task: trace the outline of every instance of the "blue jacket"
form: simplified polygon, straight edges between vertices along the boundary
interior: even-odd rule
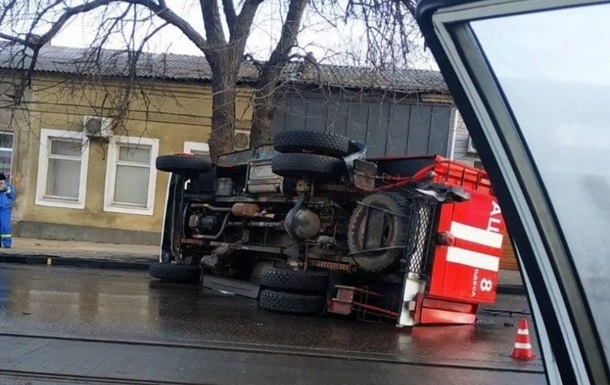
[[[11,209],[15,198],[15,191],[13,187],[10,183],[6,183],[6,187],[5,191],[0,191],[0,209]]]

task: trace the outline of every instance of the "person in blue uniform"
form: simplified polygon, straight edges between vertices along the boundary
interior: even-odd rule
[[[2,173],[0,173],[0,233],[1,245],[5,248],[10,248],[12,244],[11,231],[11,212],[15,196],[15,191],[12,185],[6,180],[6,176]]]

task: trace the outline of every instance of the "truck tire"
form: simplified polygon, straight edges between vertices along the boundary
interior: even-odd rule
[[[201,268],[194,266],[165,263],[157,263],[150,264],[149,269],[149,273],[152,277],[160,279],[164,281],[184,283],[195,283],[199,282],[201,274]]]
[[[349,220],[348,241],[350,252],[355,253],[362,252],[364,248],[364,240],[367,210],[367,205],[388,211],[397,215],[388,214],[383,216],[382,235],[380,247],[397,247],[392,249],[360,253],[352,256],[355,263],[363,270],[367,272],[378,272],[385,271],[397,265],[404,255],[404,249],[409,233],[409,220],[406,216],[409,212],[409,202],[405,197],[393,192],[383,192],[370,195],[361,200],[364,205],[358,205],[353,212]]]
[[[298,130],[293,131],[286,131],[276,134],[274,138],[274,147],[278,152],[285,153],[299,153],[303,152],[338,157],[342,157],[349,154],[349,141],[347,137],[335,133],[322,131]]]
[[[269,289],[290,292],[314,293],[318,294],[327,294],[329,275],[327,271],[297,270],[270,267],[263,271],[261,278],[261,285]]]
[[[272,160],[272,171],[276,174],[285,177],[299,178],[308,177],[312,177],[318,179],[331,179],[339,177],[345,169],[345,164],[341,159],[323,155],[311,154],[288,153],[275,155]]]
[[[209,172],[211,169],[211,159],[205,156],[186,154],[176,154],[174,155],[161,155],[156,158],[156,166],[157,170],[167,172],[181,174],[187,174]]]
[[[321,314],[324,310],[326,303],[326,296],[309,295],[289,293],[278,291],[268,290],[264,290],[260,292],[259,303],[260,308],[269,311],[274,312],[298,314]]]

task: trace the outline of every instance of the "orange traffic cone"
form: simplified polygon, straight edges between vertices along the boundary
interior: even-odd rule
[[[530,339],[527,320],[524,318],[520,321],[519,325],[512,355],[513,359],[524,360],[530,360],[535,358],[535,355],[533,354]]]

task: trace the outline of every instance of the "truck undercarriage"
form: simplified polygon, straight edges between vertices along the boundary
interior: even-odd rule
[[[457,205],[476,222],[487,214],[495,202],[486,173],[434,155],[365,159],[366,147],[337,134],[315,131],[288,131],[276,135],[273,145],[221,156],[214,166],[204,157],[183,154],[159,156],[156,168],[171,173],[161,249],[160,262],[151,266],[151,275],[161,279],[179,281],[199,281],[201,274],[250,283],[263,290],[255,292],[262,309],[296,313],[321,313],[325,311],[343,314],[367,312],[383,318],[391,318],[404,325],[421,324],[421,310],[425,300],[451,301],[449,312],[465,313],[468,317],[457,316],[458,323],[471,323],[478,303],[494,301],[495,287],[483,291],[484,297],[477,298],[477,290],[472,291],[472,277],[467,277],[469,293],[444,294],[447,289],[438,288],[440,296],[430,295],[437,255],[457,242],[450,228],[445,231],[438,225],[452,217]],[[499,250],[484,250],[493,258]],[[472,244],[464,250],[477,254]],[[491,268],[495,282],[498,270]],[[434,305],[443,309],[444,303]]]

